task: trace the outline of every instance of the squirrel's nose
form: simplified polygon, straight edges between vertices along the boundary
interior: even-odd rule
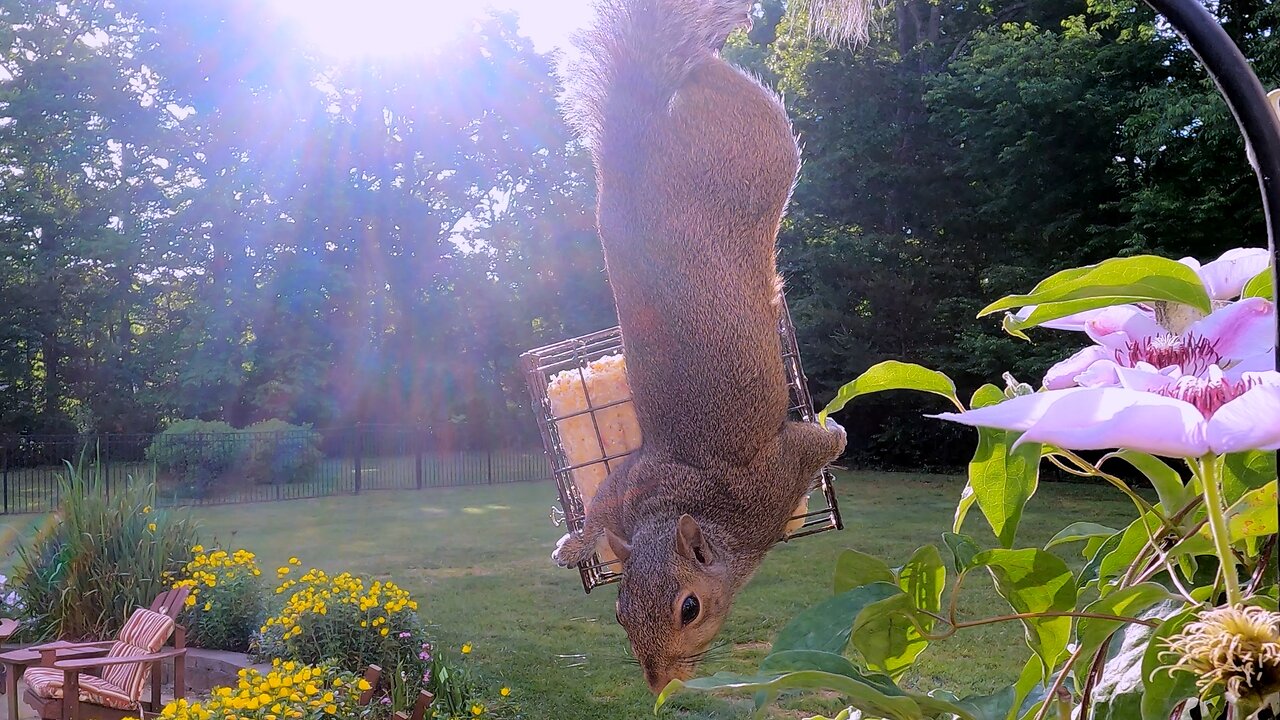
[[[646,680],[653,694],[658,695],[674,677],[672,673],[654,669],[646,668],[645,673]]]
[[[653,694],[659,694],[672,680],[681,679],[687,679],[691,673],[687,671],[682,672],[679,668],[660,668],[652,666],[646,666],[644,672],[646,680]]]

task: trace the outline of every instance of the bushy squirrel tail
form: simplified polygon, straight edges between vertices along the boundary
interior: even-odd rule
[[[578,136],[583,139],[597,160],[602,156],[602,148],[614,145],[631,145],[640,141],[649,122],[665,113],[674,95],[697,64],[715,55],[735,29],[749,25],[751,4],[748,0],[596,0],[596,21],[574,38],[580,57],[567,65],[565,73],[565,115]]]

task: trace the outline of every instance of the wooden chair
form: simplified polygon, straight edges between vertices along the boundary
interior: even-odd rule
[[[122,720],[146,709],[156,713],[160,708],[160,662],[171,659],[174,664],[174,698],[185,696],[185,637],[170,614],[140,608],[131,615],[115,641],[95,643],[52,643],[38,647],[42,665],[26,670],[25,677],[28,688],[23,698],[43,720]],[[96,657],[58,658],[69,650],[84,650],[102,647],[106,653]],[[149,679],[151,687],[151,699],[143,702],[141,694]],[[173,636],[173,648],[164,649],[164,645]],[[161,608],[177,614],[170,604]],[[100,675],[88,673],[93,669],[100,669]]]

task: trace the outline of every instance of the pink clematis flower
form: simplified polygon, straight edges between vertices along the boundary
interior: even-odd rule
[[[1246,372],[1267,370],[1274,367],[1275,337],[1275,306],[1264,298],[1248,298],[1225,306],[1192,324],[1182,333],[1171,333],[1144,312],[1128,304],[1105,308],[1083,322],[1084,331],[1097,343],[1056,364],[1046,374],[1043,385],[1052,391],[1076,386],[1093,387],[1118,385],[1118,369],[1149,366],[1178,375],[1206,376],[1212,366],[1226,371],[1228,379],[1237,380]]]
[[[993,406],[931,416],[972,426],[1022,432],[1014,447],[1032,441],[1072,450],[1131,449],[1165,457],[1198,458],[1210,453],[1222,454],[1252,450],[1280,450],[1280,372],[1247,373],[1237,380],[1228,379],[1215,364],[1202,377],[1157,370],[1148,364],[1138,368],[1120,368],[1117,372],[1119,385],[1104,387],[1076,387],[1015,397]]]

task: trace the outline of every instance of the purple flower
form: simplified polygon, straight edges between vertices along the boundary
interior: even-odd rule
[[[426,661],[431,661],[431,656],[429,652],[423,651],[418,654],[419,659]]]
[[[381,704],[388,705],[392,704],[392,699],[388,696],[384,696],[381,700]]]
[[[996,428],[1023,433],[1016,443],[1039,442],[1067,449],[1085,450],[1123,448],[1174,458],[1197,458],[1210,452],[1217,453],[1280,449],[1280,373],[1273,371],[1244,373],[1240,379],[1229,378],[1214,364],[1203,377],[1145,368],[1117,368],[1118,386],[1052,390],[1013,398],[998,404],[961,413],[949,413],[933,416],[971,426]]]
[[[1275,324],[1275,307],[1263,298],[1251,298],[1230,304],[1193,323],[1182,333],[1171,333],[1145,313],[1131,305],[1115,306],[1098,311],[1083,322],[1083,328],[1095,344],[1058,363],[1045,374],[1044,385],[1048,390],[1059,390],[1075,386],[1096,387],[1120,385],[1118,371],[1128,368],[1151,369],[1167,374],[1206,378],[1211,368],[1219,368],[1232,380],[1238,380],[1247,372],[1261,371],[1273,367],[1275,345],[1272,334]]]
[[[400,638],[407,638],[411,636],[411,632],[402,632],[398,634],[399,639]]]

